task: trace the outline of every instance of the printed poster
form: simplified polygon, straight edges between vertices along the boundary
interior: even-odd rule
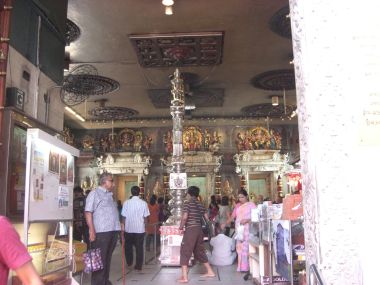
[[[34,150],[33,154],[32,165],[32,175],[31,179],[32,183],[32,197],[33,201],[42,201],[44,198],[44,194],[43,196],[44,190],[44,153],[37,150]]]
[[[68,208],[69,204],[69,188],[66,186],[59,186],[58,195],[58,208],[61,209]]]
[[[68,158],[67,175],[67,181],[71,183],[75,182],[74,181],[74,160],[72,156],[69,156]]]
[[[59,184],[67,184],[67,156],[65,155],[61,155],[59,161]]]
[[[275,256],[275,266],[276,270],[280,275],[290,281],[291,262],[290,257],[291,239],[290,234],[289,228],[290,230],[290,221],[286,220],[272,220],[272,226],[273,248]]]
[[[52,151],[50,151],[49,154],[49,169],[48,167],[49,172],[51,172],[57,174],[59,173],[59,153]]]

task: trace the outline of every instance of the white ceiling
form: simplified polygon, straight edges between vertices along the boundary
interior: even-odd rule
[[[269,96],[274,94],[283,96],[283,91],[268,91],[255,88],[249,82],[255,75],[272,70],[293,68],[289,63],[292,51],[291,40],[272,32],[269,27],[269,21],[276,12],[288,4],[288,0],[175,0],[174,15],[166,16],[160,0],[69,0],[68,17],[81,29],[80,37],[65,48],[70,54],[71,63],[70,70],[79,64],[90,64],[96,67],[99,75],[111,78],[120,83],[120,90],[101,96],[90,96],[87,102],[72,107],[80,114],[88,119],[87,111],[99,105],[93,101],[102,98],[108,98],[107,106],[121,106],[136,110],[140,113],[136,116],[140,125],[151,126],[163,124],[164,118],[170,118],[169,108],[156,110],[149,98],[147,90],[169,88],[170,84],[168,76],[174,72],[174,68],[144,68],[139,65],[137,56],[128,36],[132,34],[165,33],[179,33],[213,31],[224,31],[224,40],[222,64],[214,66],[180,68],[180,72],[190,72],[198,74],[203,87],[225,88],[224,107],[198,108],[192,113],[193,119],[192,123],[213,122],[212,117],[224,117],[224,120],[218,119],[218,123],[236,122],[236,118],[243,116],[241,109],[248,105],[272,102]],[[85,128],[99,128],[99,124],[92,122],[81,123],[67,114],[66,120],[72,127]],[[286,91],[286,103],[296,105],[295,90]],[[133,127],[137,121],[127,121],[125,122],[115,122],[115,127]],[[100,127],[110,127],[110,123],[102,123]],[[148,120],[156,117],[163,118],[159,120]],[[286,123],[297,123],[295,119]],[[165,120],[166,125],[171,120]]]

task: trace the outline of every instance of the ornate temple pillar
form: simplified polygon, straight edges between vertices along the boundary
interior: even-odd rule
[[[170,108],[173,121],[173,132],[172,136],[173,140],[173,147],[171,163],[171,173],[175,173],[180,174],[185,172],[185,161],[183,153],[182,135],[183,129],[183,121],[185,110],[184,85],[183,80],[180,73],[178,69],[176,69],[172,81],[171,79],[172,88],[171,92],[172,96],[171,104]],[[186,191],[182,189],[174,188],[176,189],[170,188],[170,194],[172,198],[169,202],[171,209],[171,215],[168,220],[167,224],[179,224],[181,220],[182,216],[182,210]]]
[[[326,284],[378,284],[377,268],[379,251],[374,230],[377,223],[379,198],[378,175],[378,163],[380,159],[380,87],[378,83],[380,76],[380,37],[378,31],[380,20],[377,1],[304,1],[290,0],[290,8],[297,93],[301,160],[303,179],[304,218],[307,268],[312,264],[316,264]]]

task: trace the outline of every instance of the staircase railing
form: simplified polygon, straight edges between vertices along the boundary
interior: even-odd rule
[[[313,263],[310,267],[309,273],[308,276],[308,283],[309,285],[314,284],[314,281],[311,284],[311,278],[313,275],[314,279],[313,280],[316,280],[318,285],[324,285],[323,281],[322,280],[321,276],[316,265],[314,264]]]

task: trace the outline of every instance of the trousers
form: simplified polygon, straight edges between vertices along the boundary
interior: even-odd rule
[[[113,231],[107,232],[96,233],[96,237],[95,241],[91,243],[91,248],[100,248],[101,252],[101,257],[103,264],[103,269],[98,271],[92,272],[91,279],[91,285],[108,285],[112,283],[109,280],[110,268],[112,256],[114,250],[117,242],[118,236],[120,232],[118,231]]]

